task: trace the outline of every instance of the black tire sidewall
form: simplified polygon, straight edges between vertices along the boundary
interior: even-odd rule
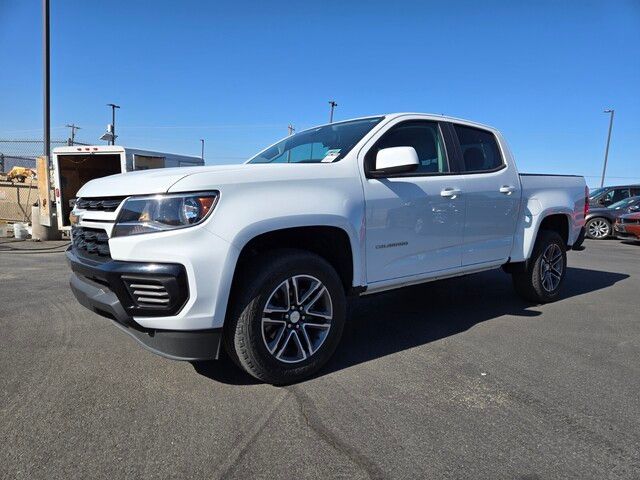
[[[324,365],[333,354],[341,337],[346,317],[346,300],[341,280],[331,265],[319,256],[311,253],[295,251],[285,251],[277,253],[270,253],[270,259],[253,269],[254,275],[245,291],[242,311],[240,313],[236,330],[243,339],[240,343],[238,334],[234,340],[234,353],[243,368],[252,375],[262,380],[277,384],[284,384],[297,381],[301,378],[312,374]],[[267,349],[262,337],[262,312],[271,294],[283,280],[296,275],[310,275],[320,280],[327,288],[331,297],[333,316],[329,333],[319,350],[306,360],[298,363],[290,364],[277,360]]]

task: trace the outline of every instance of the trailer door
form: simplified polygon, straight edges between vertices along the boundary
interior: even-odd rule
[[[121,173],[121,153],[102,154],[98,153],[83,153],[79,152],[67,154],[54,154],[54,162],[56,186],[55,190],[56,198],[56,205],[58,216],[58,225],[61,230],[68,230],[70,226],[69,215],[75,204],[77,193],[84,184],[94,179],[110,175]]]

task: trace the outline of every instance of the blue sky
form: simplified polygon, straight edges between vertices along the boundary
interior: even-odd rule
[[[328,121],[328,99],[337,99],[336,119],[389,112],[412,111],[443,113],[494,125],[505,133],[522,171],[583,174],[591,186],[599,183],[609,118],[601,110],[612,106],[616,112],[608,172],[608,184],[640,180],[640,0],[559,2],[465,1],[260,2],[111,0],[107,2],[51,0],[52,36],[52,138],[65,139],[69,131],[63,125],[73,122],[82,127],[77,138],[95,144],[111,117],[106,102],[122,104],[116,121],[121,145],[199,155],[199,138],[205,138],[207,163],[236,163],[284,135],[290,122],[300,129]],[[38,138],[41,134],[41,21],[39,0],[0,0],[0,138]]]

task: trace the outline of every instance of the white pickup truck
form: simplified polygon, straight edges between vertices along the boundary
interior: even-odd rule
[[[176,360],[218,359],[221,345],[237,364],[258,379],[275,384],[293,383],[317,371],[336,350],[345,322],[347,298],[500,267],[512,275],[516,292],[531,302],[548,302],[557,298],[566,272],[566,251],[577,241],[584,224],[588,193],[583,177],[519,174],[508,146],[498,131],[484,125],[437,115],[405,113],[362,118],[320,126],[286,137],[240,165],[166,169],[126,173],[93,180],[81,188],[72,214],[72,245],[66,253],[72,269],[71,288],[81,304],[107,317],[153,352]]]

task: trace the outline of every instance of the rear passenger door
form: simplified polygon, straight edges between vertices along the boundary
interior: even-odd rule
[[[462,267],[506,261],[510,255],[518,216],[521,195],[519,176],[513,165],[505,161],[504,154],[494,133],[489,130],[461,124],[449,124],[458,156],[458,165],[465,178],[464,196],[466,201],[464,236],[462,248]]]

